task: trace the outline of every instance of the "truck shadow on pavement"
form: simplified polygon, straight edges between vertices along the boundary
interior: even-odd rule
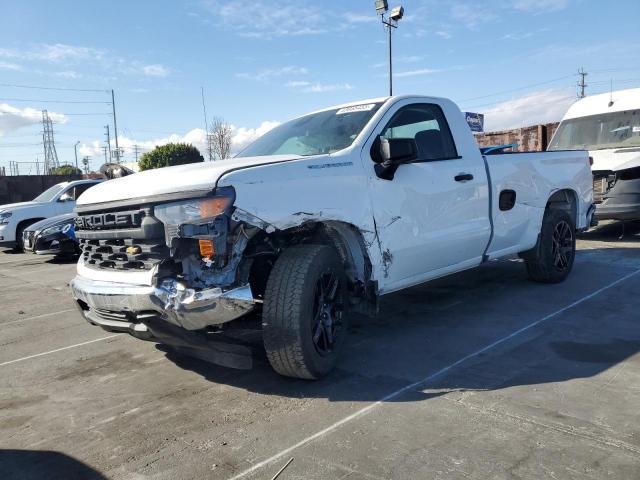
[[[67,480],[108,480],[105,476],[82,462],[62,453],[53,451],[23,450],[8,450],[0,449],[0,456],[1,478],[9,480],[57,480],[63,478]]]
[[[233,370],[181,355],[163,346],[159,346],[168,359],[180,367],[197,373],[211,382],[230,385],[256,393],[300,398],[311,397],[327,398],[331,401],[377,401],[394,392],[455,364],[455,368],[450,369],[409,391],[386,400],[403,402],[429,399],[451,391],[482,391],[591,378],[617,365],[640,351],[640,325],[637,321],[638,301],[619,285],[509,339],[510,335],[610,283],[640,267],[640,256],[635,248],[606,248],[592,248],[579,252],[573,275],[561,286],[536,284],[528,281],[522,263],[516,259],[493,262],[482,267],[384,297],[379,315],[372,318],[357,316],[352,323],[345,351],[337,369],[326,378],[315,382],[284,378],[273,372],[265,357],[257,358],[252,370]],[[610,258],[633,258],[617,266]],[[600,236],[613,235],[615,230],[595,231]],[[504,339],[501,343],[483,352],[479,350]],[[601,251],[604,258],[596,257]]]

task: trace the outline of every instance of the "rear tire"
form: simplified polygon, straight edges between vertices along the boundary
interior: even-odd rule
[[[304,379],[318,379],[327,374],[336,364],[347,333],[347,284],[343,266],[335,250],[328,246],[316,245],[297,245],[289,248],[282,253],[274,265],[267,282],[263,307],[263,340],[269,362],[276,372],[285,376]]]
[[[576,241],[575,234],[575,226],[569,214],[563,210],[552,209],[545,211],[541,231],[536,246],[524,255],[529,278],[537,282],[546,283],[558,283],[564,281],[570,273],[574,262]]]

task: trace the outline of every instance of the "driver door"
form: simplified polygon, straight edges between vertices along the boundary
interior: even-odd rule
[[[375,174],[371,151],[375,142],[370,139],[363,152],[363,161],[371,167],[371,198],[383,262],[378,277],[383,279],[379,290],[384,293],[399,289],[459,270],[480,264],[490,235],[488,184],[483,162],[478,151],[476,156],[459,152],[442,108],[438,104],[412,103],[407,100],[388,113],[375,135],[390,138],[413,138],[416,143],[419,158],[411,163],[400,165],[391,181],[382,179]]]

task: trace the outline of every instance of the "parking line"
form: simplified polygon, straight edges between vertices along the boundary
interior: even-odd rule
[[[13,360],[0,363],[0,367],[39,357],[50,354],[86,345],[101,341],[106,340],[117,337],[123,337],[119,334],[115,334],[89,341],[49,351],[33,355],[28,356]]]
[[[3,323],[0,323],[0,327],[17,323],[25,321],[38,319],[50,316],[77,311],[77,309],[67,309],[61,311],[48,313],[34,316],[30,317],[27,317],[12,321]]]
[[[590,299],[639,273],[639,269],[599,289],[560,309],[537,320],[511,333],[472,353],[465,356],[443,368],[421,379],[402,388],[390,393],[379,400],[349,415],[327,427],[301,440],[295,444],[279,452],[232,477],[228,480],[238,480],[278,460],[299,448],[338,429],[339,427],[367,414],[375,408],[408,392],[424,385],[437,377],[446,373],[469,360],[482,354],[545,322]]]

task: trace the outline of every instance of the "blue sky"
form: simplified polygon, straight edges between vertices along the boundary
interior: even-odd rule
[[[317,108],[348,101],[386,95],[386,37],[373,9],[373,0],[279,0],[112,1],[108,3],[57,1],[3,2],[0,6],[0,167],[11,161],[29,162],[42,157],[40,111],[47,107],[53,119],[58,155],[62,162],[73,161],[73,143],[81,141],[80,155],[91,155],[94,169],[102,162],[100,147],[104,142],[104,125],[113,123],[107,90],[115,89],[119,132],[126,160],[133,160],[133,143],[146,149],[169,140],[186,140],[202,147],[204,124],[200,88],[204,88],[209,117],[220,116],[234,126],[236,149],[276,123]],[[585,67],[589,94],[607,91],[612,78],[615,88],[640,87],[640,48],[639,35],[640,0],[621,0],[614,3],[597,0],[539,0],[451,1],[405,0],[405,16],[394,36],[394,94],[416,93],[450,97],[467,110],[487,113],[488,128],[506,128],[559,119],[576,95],[577,69]],[[17,87],[12,85],[101,91],[52,90]]]

